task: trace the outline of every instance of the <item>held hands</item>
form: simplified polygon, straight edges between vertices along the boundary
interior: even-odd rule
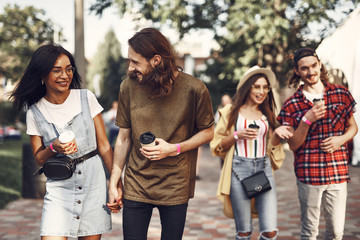
[[[150,147],[144,147],[140,148],[140,153],[147,158],[152,161],[157,160],[159,160],[169,156],[176,156],[177,154],[177,147],[175,144],[171,144],[160,138],[156,138],[155,140],[156,146]]]
[[[123,185],[121,179],[119,179],[117,186],[114,184],[109,184],[109,203],[106,204],[113,214],[114,213],[118,213],[121,209],[123,206]]]
[[[65,154],[67,155],[75,153],[78,151],[76,143],[71,142],[65,143],[60,143],[59,139],[55,139],[52,143],[52,145],[53,149],[59,153]]]

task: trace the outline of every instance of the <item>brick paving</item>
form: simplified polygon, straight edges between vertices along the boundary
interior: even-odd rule
[[[199,175],[201,178],[196,184],[196,189],[195,198],[190,200],[183,240],[222,240],[235,239],[235,231],[233,219],[226,218],[222,212],[222,205],[215,195],[220,171],[219,159],[210,155],[208,146],[204,146],[202,152],[199,170]],[[275,172],[275,177],[277,185],[278,203],[278,214],[279,240],[299,240],[300,226],[299,202],[298,204],[296,181],[293,171],[293,158],[291,153],[287,150],[287,156],[284,164],[281,169]],[[32,240],[39,239],[39,229],[42,205],[42,199],[20,199],[10,203],[5,209],[0,210],[0,239]],[[360,239],[360,168],[350,166],[350,172],[352,180],[348,186],[348,194],[346,221],[345,229],[344,240],[351,240]],[[107,240],[122,240],[122,236],[121,213],[112,215],[113,225],[113,231],[103,235],[102,239]],[[148,238],[150,240],[160,239],[160,234],[161,230],[159,216],[157,209],[154,209],[153,216],[150,224]],[[256,240],[259,234],[258,227],[258,222],[255,218],[253,221],[254,229],[251,240]],[[318,239],[323,239],[325,226],[323,215],[319,227],[319,235]]]

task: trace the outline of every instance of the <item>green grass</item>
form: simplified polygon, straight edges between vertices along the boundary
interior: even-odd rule
[[[21,196],[22,186],[22,151],[23,143],[29,143],[29,137],[24,133],[21,140],[4,140],[0,145],[0,164],[1,168],[0,175],[0,208],[4,208],[8,202],[15,200]]]

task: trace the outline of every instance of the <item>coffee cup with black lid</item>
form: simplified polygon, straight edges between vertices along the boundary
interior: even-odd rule
[[[259,129],[260,127],[258,125],[254,124],[250,124],[248,127],[255,130],[258,134],[259,133]]]
[[[139,140],[142,147],[154,146],[156,145],[155,142],[155,138],[156,138],[154,134],[152,132],[148,131],[140,135],[140,136]]]
[[[324,103],[324,98],[316,98],[314,99],[313,100],[313,104],[315,105],[319,104]]]

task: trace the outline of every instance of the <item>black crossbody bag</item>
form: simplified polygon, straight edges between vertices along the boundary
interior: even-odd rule
[[[93,151],[86,154],[81,157],[74,159],[72,159],[64,155],[59,155],[49,159],[45,162],[41,169],[40,169],[33,174],[35,175],[41,175],[43,172],[47,178],[54,180],[64,180],[70,178],[73,174],[76,168],[76,165],[98,154],[98,150],[97,149]]]
[[[241,180],[237,174],[234,170],[232,170],[234,174],[242,184],[247,195],[249,199],[253,198],[254,197],[271,189],[272,189],[269,181],[264,171],[263,170],[254,174],[254,175],[248,177]]]

